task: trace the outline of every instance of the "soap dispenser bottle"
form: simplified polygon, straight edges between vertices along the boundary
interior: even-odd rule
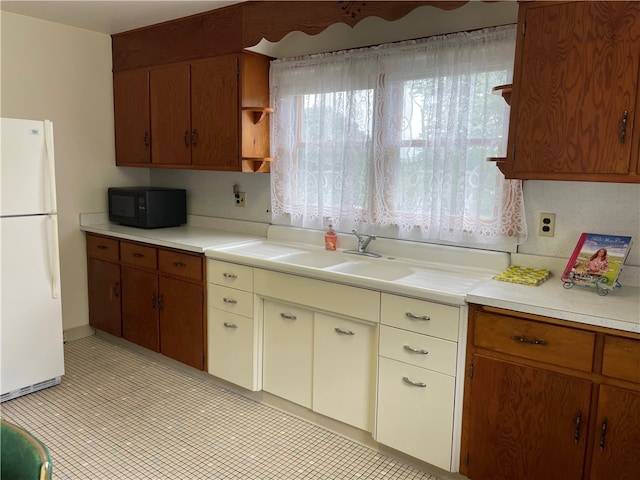
[[[336,232],[332,229],[332,224],[329,224],[328,228],[324,236],[325,245],[325,249],[329,251],[335,251],[337,246],[337,236]]]

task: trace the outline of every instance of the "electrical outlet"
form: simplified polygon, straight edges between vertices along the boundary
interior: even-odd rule
[[[245,207],[245,192],[238,192],[235,196],[235,206],[238,207]]]
[[[555,213],[540,213],[538,229],[538,236],[554,237],[555,229]]]

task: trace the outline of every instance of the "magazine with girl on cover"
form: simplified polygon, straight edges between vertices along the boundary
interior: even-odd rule
[[[562,281],[589,284],[597,283],[599,287],[610,289],[616,286],[623,265],[628,255],[632,242],[632,237],[606,234],[582,233],[570,259],[562,275]]]

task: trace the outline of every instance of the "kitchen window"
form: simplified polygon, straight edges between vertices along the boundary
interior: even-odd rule
[[[272,117],[272,152],[277,161],[272,165],[271,183],[273,223],[322,229],[330,222],[339,230],[349,232],[352,228],[389,237],[511,251],[526,238],[521,180],[508,180],[485,158],[505,155],[509,108],[500,96],[491,94],[491,87],[509,82],[512,74],[515,43],[515,26],[505,26],[362,49],[273,61],[271,68],[271,91],[276,113]]]

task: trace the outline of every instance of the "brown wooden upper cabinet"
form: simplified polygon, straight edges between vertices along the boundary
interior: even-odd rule
[[[520,4],[511,108],[509,139],[506,157],[499,165],[507,178],[623,182],[640,182],[640,129],[634,127],[637,112],[640,108],[639,82],[640,48],[640,2],[535,2],[524,2]]]
[[[240,53],[169,65],[114,73],[114,100],[116,139],[116,163],[120,166],[137,166],[235,171],[269,171],[264,165],[269,161],[269,118],[261,113],[268,113],[269,89],[268,84],[269,58],[251,53]]]

